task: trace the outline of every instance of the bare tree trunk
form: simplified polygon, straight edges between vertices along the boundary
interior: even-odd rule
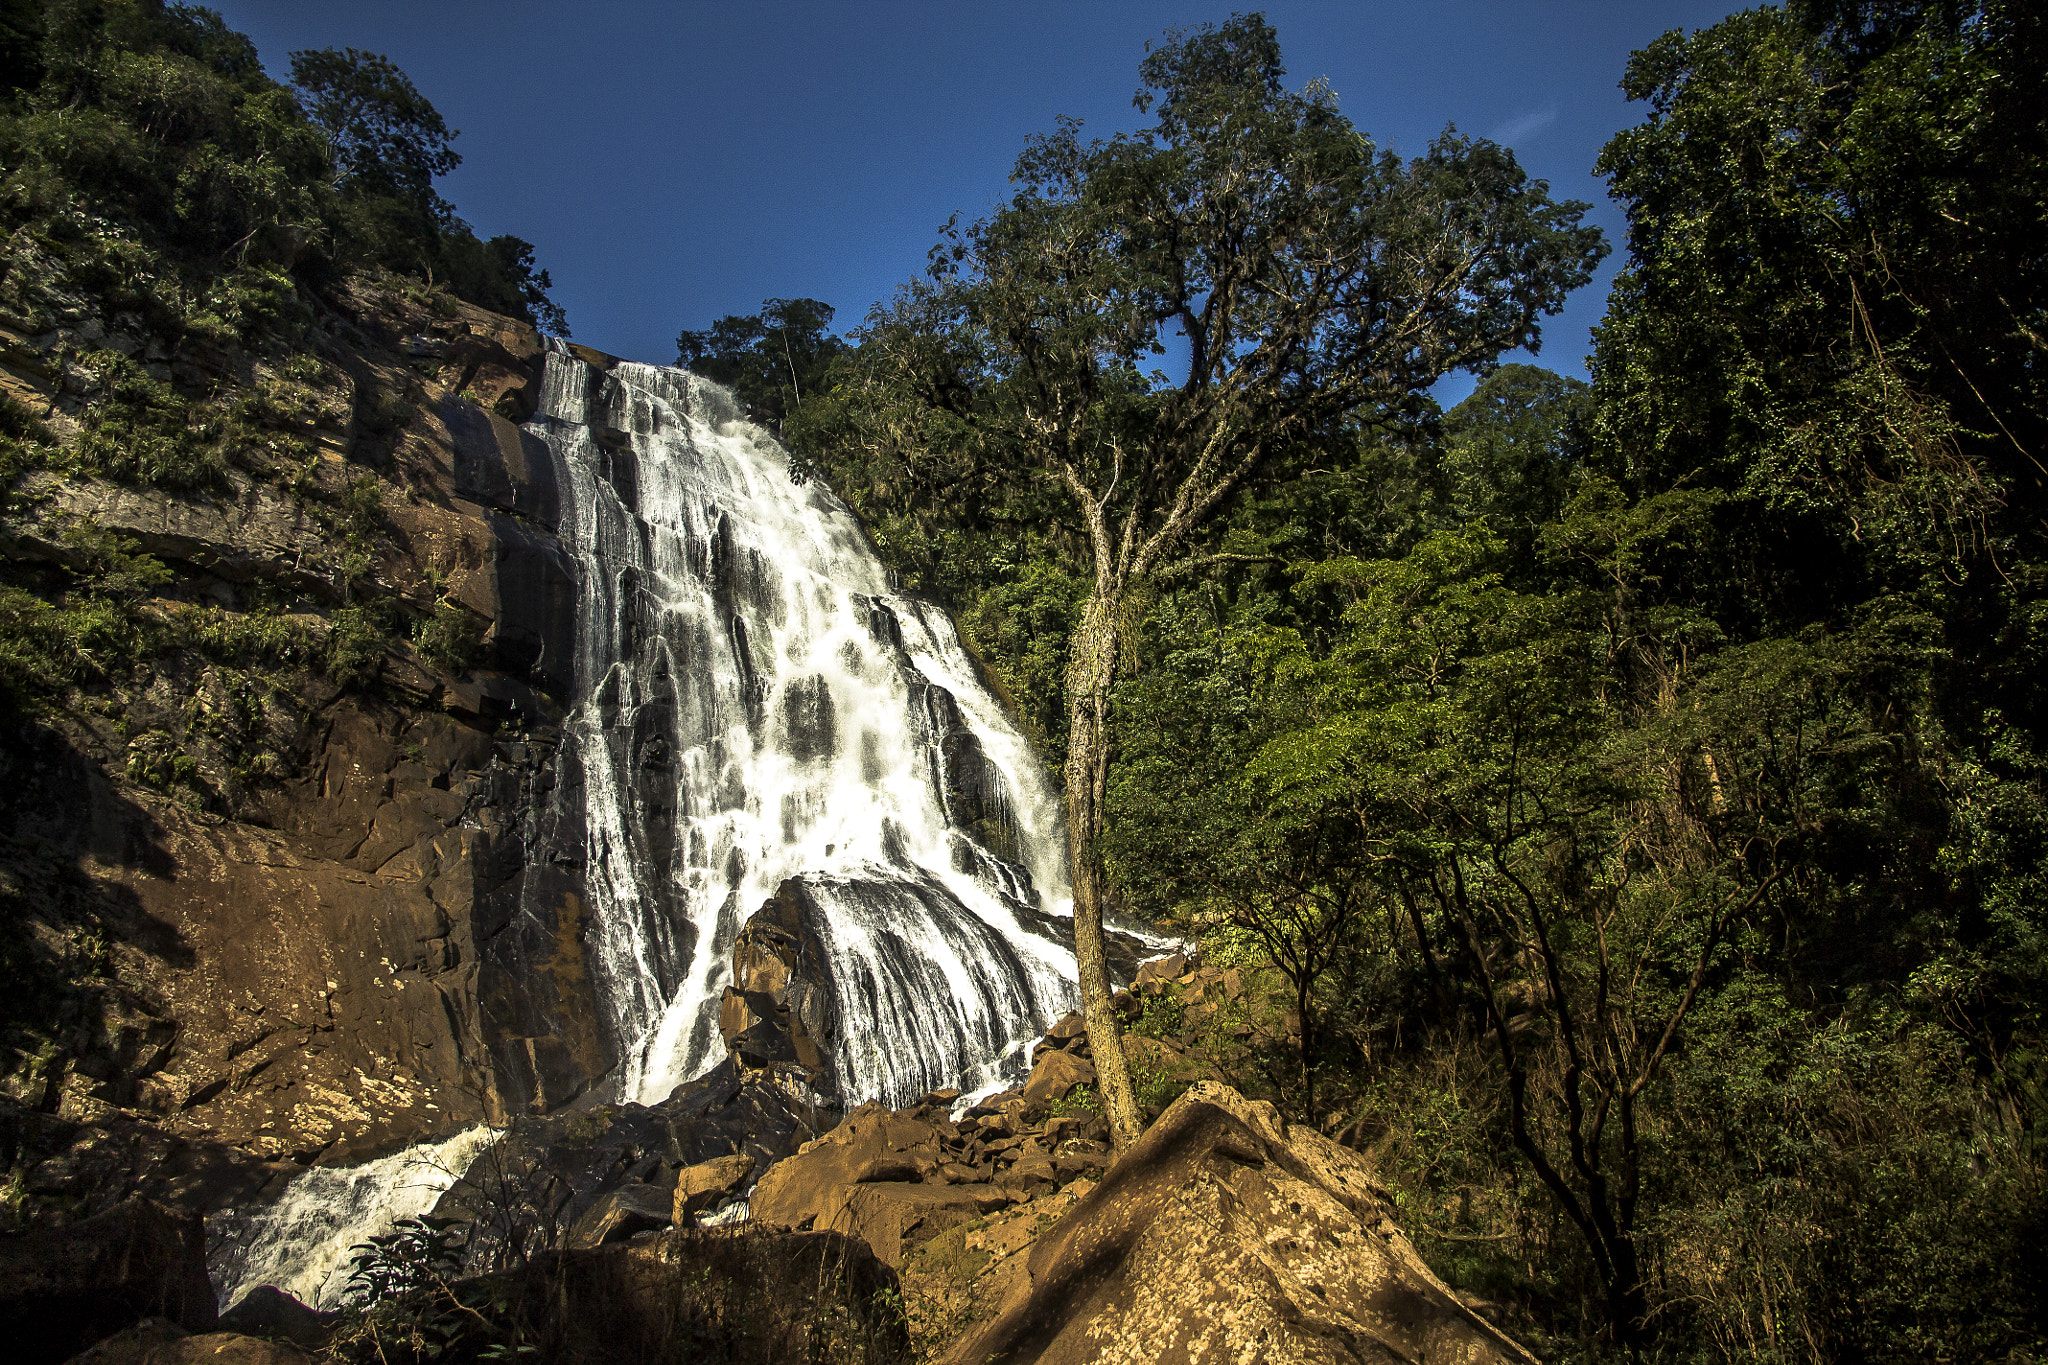
[[[1070,718],[1069,745],[1064,777],[1070,840],[1076,954],[1083,1014],[1113,1141],[1119,1151],[1128,1149],[1141,1135],[1142,1127],[1112,999],[1106,960],[1103,921],[1105,887],[1099,846],[1109,757],[1107,726],[1110,692],[1116,677],[1119,643],[1116,625],[1121,595],[1098,590],[1090,599],[1073,640],[1067,681]]]

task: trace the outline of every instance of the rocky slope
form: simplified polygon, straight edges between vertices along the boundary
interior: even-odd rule
[[[270,447],[305,456],[283,470],[256,450],[198,488],[126,485],[64,469],[28,472],[5,499],[0,546],[9,578],[52,596],[108,560],[142,565],[147,594],[126,608],[159,647],[151,659],[99,669],[67,696],[33,710],[0,752],[0,893],[7,905],[6,953],[28,987],[0,1053],[0,1150],[31,1221],[101,1207],[138,1190],[203,1204],[231,1188],[261,1187],[276,1162],[341,1161],[570,1101],[610,1067],[583,954],[576,832],[540,827],[534,798],[557,779],[550,760],[574,600],[569,560],[554,537],[557,485],[543,449],[513,425],[530,407],[541,341],[531,328],[430,293],[360,282],[332,297],[295,353],[149,361],[172,384],[267,397]],[[0,329],[0,383],[73,442],[92,413],[75,395],[94,347],[140,350],[141,342],[90,318],[40,335]]]

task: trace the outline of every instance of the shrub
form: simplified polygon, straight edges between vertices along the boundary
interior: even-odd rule
[[[360,606],[339,608],[331,617],[326,663],[328,676],[343,687],[359,689],[377,678],[387,646],[387,636],[373,609]]]
[[[436,603],[433,614],[416,622],[413,633],[414,643],[423,657],[437,668],[452,675],[460,675],[470,667],[478,650],[485,625],[473,612],[444,598]]]

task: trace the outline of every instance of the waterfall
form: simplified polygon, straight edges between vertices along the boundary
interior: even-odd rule
[[[819,482],[793,483],[786,453],[765,431],[741,419],[728,392],[684,370],[629,363],[599,369],[551,341],[533,432],[552,448],[565,479],[561,536],[581,563],[574,690],[563,732],[564,800],[581,800],[587,894],[594,909],[590,948],[621,1064],[619,1097],[654,1103],[723,1057],[715,1019],[737,930],[787,880],[800,882],[808,927],[829,958],[833,1063],[846,1101],[908,1102],[932,1087],[986,1082],[998,1057],[1072,1005],[1075,968],[1056,916],[1071,913],[1057,800],[1026,741],[985,687],[946,616],[893,586],[847,506]]]
[[[351,1248],[392,1230],[398,1219],[425,1215],[497,1135],[479,1126],[439,1143],[419,1144],[400,1153],[353,1167],[316,1167],[296,1176],[273,1204],[246,1210],[229,1209],[207,1218],[208,1269],[224,1311],[255,1286],[274,1285],[313,1307],[328,1308],[340,1303],[348,1282]]]
[[[580,831],[584,891],[593,908],[588,948],[620,1064],[615,1097],[654,1104],[725,1056],[716,1021],[734,941],[745,920],[786,886],[825,962],[822,1027],[843,1101],[906,1104],[933,1088],[987,1089],[1020,1073],[1029,1042],[1076,999],[1065,847],[1056,796],[1026,741],[984,685],[946,614],[895,590],[848,507],[820,483],[793,484],[782,447],[739,415],[728,392],[683,370],[627,363],[600,370],[551,340],[538,412],[527,427],[553,450],[564,507],[558,532],[579,563],[574,686],[563,728],[548,828]],[[265,1282],[321,1307],[340,1298],[350,1247],[428,1209],[494,1135],[482,1128],[358,1166],[305,1171],[271,1204],[210,1219],[211,1271],[226,1305]]]

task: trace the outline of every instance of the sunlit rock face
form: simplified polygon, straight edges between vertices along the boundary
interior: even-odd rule
[[[553,896],[542,863],[580,884],[582,951],[591,968],[618,1097],[652,1102],[725,1057],[717,1016],[740,926],[780,891],[822,961],[811,1032],[827,1051],[835,1100],[903,1103],[932,1088],[991,1080],[1002,1056],[1070,1006],[1074,994],[1064,856],[1055,797],[1027,744],[983,685],[945,614],[896,591],[845,505],[819,483],[792,484],[784,450],[738,415],[725,391],[682,370],[618,362],[553,344],[528,432],[553,452],[561,539],[578,561],[573,660],[536,660],[537,669],[572,680],[549,806],[526,862],[534,897]]]

